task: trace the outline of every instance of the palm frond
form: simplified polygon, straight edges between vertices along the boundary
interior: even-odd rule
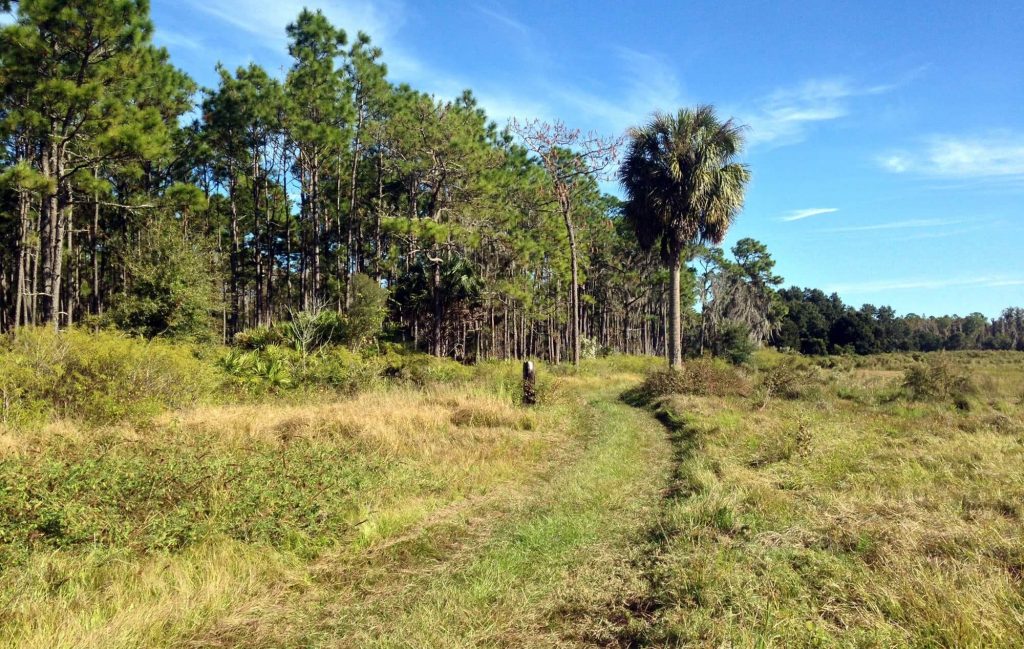
[[[674,114],[658,113],[646,124],[631,130],[629,145],[618,177],[626,193],[625,218],[635,231],[640,244],[646,249],[657,247],[665,260],[678,259],[689,246],[698,243],[719,243],[742,208],[745,187],[750,177],[749,168],[735,160],[744,147],[743,127],[730,120],[720,121],[712,105],[702,105],[692,109],[684,108]]]

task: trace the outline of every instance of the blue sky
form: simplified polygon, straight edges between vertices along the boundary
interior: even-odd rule
[[[383,48],[391,79],[449,98],[470,87],[499,125],[509,117],[561,119],[569,125],[614,136],[656,111],[709,102],[749,127],[746,159],[754,173],[746,205],[726,245],[746,235],[766,242],[786,283],[837,291],[849,304],[890,304],[900,311],[930,314],[982,312],[993,317],[1004,306],[1024,304],[1024,4],[1018,1],[818,2],[759,1],[733,2],[434,2],[406,0],[151,0],[157,42],[169,49],[175,62],[205,86],[215,83],[214,64],[219,61],[231,67],[255,61],[280,74],[287,65],[285,27],[304,5],[319,8],[346,31],[364,30]]]

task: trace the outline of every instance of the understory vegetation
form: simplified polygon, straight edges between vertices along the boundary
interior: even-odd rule
[[[580,369],[541,365],[538,406],[522,406],[520,367],[503,361],[468,366],[391,347],[325,343],[303,353],[283,333],[258,333],[233,348],[129,339],[120,334],[24,329],[0,350],[4,410],[0,439],[0,645],[24,647],[199,646],[709,646],[1019,646],[1022,629],[1024,394],[1024,361],[1010,351],[808,358],[762,351],[741,367],[719,359],[689,360],[678,373],[659,370],[657,358],[618,356],[584,361]],[[272,360],[289,379],[273,379]]]

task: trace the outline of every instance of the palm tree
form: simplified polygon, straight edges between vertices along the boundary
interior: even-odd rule
[[[720,244],[743,204],[745,187],[750,177],[748,167],[735,161],[743,146],[743,129],[731,120],[719,121],[713,107],[704,105],[691,109],[683,108],[674,115],[659,113],[645,126],[631,130],[627,153],[618,174],[627,196],[624,216],[634,229],[641,244],[646,250],[658,246],[663,262],[671,269],[669,360],[671,367],[678,368],[682,362],[680,307],[680,270],[688,249],[695,244]]]

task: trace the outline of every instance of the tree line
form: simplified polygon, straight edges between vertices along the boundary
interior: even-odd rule
[[[753,239],[741,239],[727,251],[717,247],[698,247],[691,254],[690,283],[697,310],[684,322],[692,353],[699,355],[706,352],[739,360],[747,357],[755,347],[763,345],[810,355],[969,350],[1024,350],[1024,308],[1007,308],[991,320],[983,314],[928,316],[914,314],[898,315],[892,307],[865,304],[858,308],[844,303],[836,293],[826,294],[823,290],[793,286],[783,289],[784,278],[774,273],[775,261],[764,244]]]
[[[154,41],[147,0],[22,0],[0,5],[17,13],[0,34],[0,332],[26,325],[116,327],[133,333],[231,341],[242,332],[306,318],[377,321],[364,315],[379,307],[385,314],[383,336],[437,355],[462,359],[538,357],[558,362],[601,350],[663,355],[678,364],[682,353],[723,353],[744,345],[773,344],[809,352],[883,349],[879,334],[859,345],[845,323],[858,316],[813,309],[779,287],[767,250],[758,241],[742,239],[728,260],[718,246],[741,208],[749,170],[737,159],[743,147],[742,129],[705,106],[657,116],[621,138],[582,132],[560,123],[514,122],[502,129],[489,119],[469,90],[454,99],[441,99],[388,79],[383,53],[365,33],[347,34],[318,11],[303,10],[287,28],[289,65],[282,79],[255,63],[232,70],[218,64],[216,88],[200,88]],[[599,180],[609,177],[617,162],[625,201],[599,191]],[[1020,345],[1019,314],[1016,327],[991,334]]]
[[[926,351],[980,349],[1024,351],[1024,308],[1005,308],[998,317],[991,320],[981,313],[972,313],[966,316],[924,316],[913,314],[898,316],[891,307],[866,304],[858,308],[847,305],[836,294],[826,295],[822,290],[801,288],[795,286],[778,292],[785,313],[772,339],[773,345],[807,354],[846,353],[865,354],[906,351]]]
[[[598,191],[598,174],[614,157],[615,140],[581,137],[562,125],[524,124],[519,138],[490,121],[469,91],[449,101],[389,81],[382,51],[362,32],[351,38],[319,12],[304,10],[287,29],[291,64],[280,80],[255,63],[233,70],[218,65],[218,86],[201,89],[151,41],[153,29],[145,0],[20,1],[15,23],[0,30],[2,166],[0,193],[0,329],[32,325],[110,324],[144,335],[212,336],[227,341],[246,328],[267,326],[301,312],[347,313],[360,298],[359,285],[387,287],[390,334],[438,355],[496,357],[533,355],[557,360],[577,356],[578,341],[632,352],[662,353],[666,277],[618,218],[619,201]]]

